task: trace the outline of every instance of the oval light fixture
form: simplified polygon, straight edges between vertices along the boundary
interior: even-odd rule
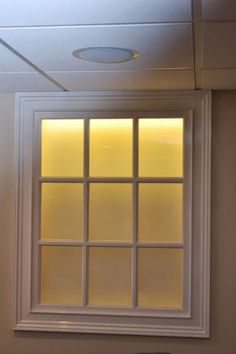
[[[139,53],[136,51],[130,49],[111,47],[91,47],[87,48],[83,48],[75,50],[72,54],[76,57],[76,58],[88,61],[99,63],[105,63],[109,64],[126,62],[134,59],[138,57],[139,57]]]

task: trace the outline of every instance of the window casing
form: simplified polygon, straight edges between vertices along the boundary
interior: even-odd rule
[[[18,165],[17,184],[19,193],[17,213],[18,221],[17,240],[15,329],[23,330],[72,331],[80,332],[188,336],[208,337],[209,275],[209,183],[210,133],[209,94],[205,92],[153,94],[131,93],[118,94],[94,93],[28,95],[18,94],[17,108],[21,108],[17,117],[17,145]],[[142,146],[142,125],[157,123],[175,122],[179,119],[183,124],[182,172],[152,172],[153,167],[144,163],[146,153]],[[148,224],[149,233],[145,230],[146,224],[141,220],[151,216],[141,204],[145,198],[152,201],[152,208],[158,211],[157,196],[164,193],[165,200],[169,194],[177,196],[181,217],[180,236],[176,238],[177,231],[166,239],[159,236],[150,236],[150,218]],[[60,171],[53,170],[53,161],[47,160],[48,142],[45,133],[48,125],[68,123],[79,125],[75,148],[82,150],[81,158],[77,165],[69,162],[65,153],[64,159],[65,169],[62,163],[57,164]],[[118,124],[128,123],[129,139],[124,144],[129,151],[123,159],[121,168],[105,163],[102,169],[98,163],[100,151],[96,151],[98,145],[96,133],[107,122],[114,126],[120,140]],[[161,284],[152,286],[151,269],[164,268],[175,287],[169,287],[162,272],[155,271],[152,277],[163,278],[161,282],[166,284],[166,292],[158,300]],[[129,216],[124,234],[120,238],[113,223],[119,225],[121,219],[114,220],[118,210]],[[54,203],[70,205],[66,209],[62,206],[55,216],[50,214]],[[119,197],[121,205],[111,211],[112,193]],[[67,226],[52,220],[68,212]],[[80,229],[79,236],[67,236],[74,222],[76,230]],[[109,267],[110,261],[116,264],[116,279]],[[71,215],[78,204],[80,218]],[[106,217],[108,212],[113,219],[108,229]],[[178,294],[167,299],[168,288],[171,293],[177,289]],[[152,231],[156,228],[154,214]],[[101,196],[110,196],[104,202]],[[73,169],[67,173],[69,164]],[[79,271],[71,271],[77,266]],[[105,216],[102,224],[98,222]],[[72,274],[68,282],[68,273]],[[74,205],[72,199],[78,200]]]

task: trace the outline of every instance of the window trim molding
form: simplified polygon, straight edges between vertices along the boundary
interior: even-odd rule
[[[150,335],[196,337],[209,337],[210,257],[210,191],[211,123],[210,119],[211,113],[210,105],[211,101],[211,95],[209,91],[152,91],[148,92],[142,91],[135,92],[88,92],[66,93],[22,93],[16,94],[16,124],[15,159],[16,175],[15,184],[16,198],[15,219],[16,223],[15,242],[14,287],[14,330],[29,330],[92,333],[110,333],[138,335]],[[46,307],[32,307],[31,302],[31,276],[32,267],[31,260],[31,226],[26,218],[31,215],[32,205],[22,191],[26,186],[32,190],[32,180],[28,180],[32,173],[32,151],[27,151],[28,140],[32,144],[33,126],[27,128],[27,124],[35,114],[46,112],[81,111],[133,111],[162,112],[170,111],[174,114],[177,110],[192,113],[196,118],[201,120],[200,128],[202,135],[202,140],[198,152],[200,158],[201,172],[199,176],[202,182],[200,187],[201,191],[199,198],[201,205],[198,216],[201,222],[199,239],[197,245],[201,250],[199,255],[201,262],[199,277],[199,312],[196,317],[196,310],[193,305],[193,312],[181,317],[182,323],[173,315],[164,319],[160,317],[156,322],[145,322],[140,325],[134,322],[121,321],[118,317],[117,323],[112,322],[112,317],[104,315],[101,323],[93,314],[90,321],[81,322],[82,314],[73,315],[71,319],[62,312],[56,315]]]

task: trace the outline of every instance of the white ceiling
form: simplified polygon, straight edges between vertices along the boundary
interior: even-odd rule
[[[0,91],[52,91],[162,89],[190,89],[199,88],[222,89],[236,89],[236,0],[42,0],[38,1],[26,0],[0,0],[1,9],[0,14]],[[131,48],[140,52],[140,57],[130,62],[115,64],[97,64],[77,59],[71,55],[75,49],[92,46]]]

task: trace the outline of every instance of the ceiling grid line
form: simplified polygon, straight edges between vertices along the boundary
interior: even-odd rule
[[[53,28],[53,29],[74,28],[91,28],[95,26],[98,27],[118,27],[116,26],[123,27],[143,26],[170,25],[177,25],[190,24],[193,22],[191,21],[160,21],[156,22],[136,22],[120,23],[116,22],[112,23],[103,23],[95,24],[97,23],[81,24],[74,24],[52,25],[37,25],[21,26],[23,25],[15,26],[1,26],[0,24],[0,29],[14,30],[15,29],[48,29]]]
[[[58,82],[50,76],[40,68],[29,60],[14,48],[2,39],[0,37],[0,44],[1,44],[24,62],[27,64],[35,70],[41,75],[48,80],[58,88],[62,91],[66,92],[69,91]]]
[[[194,68],[194,79],[195,89],[201,89],[202,87],[202,70],[201,72],[202,66],[203,51],[202,42],[202,4],[201,0],[192,0],[192,5],[193,33],[192,31],[193,37],[193,46]]]

